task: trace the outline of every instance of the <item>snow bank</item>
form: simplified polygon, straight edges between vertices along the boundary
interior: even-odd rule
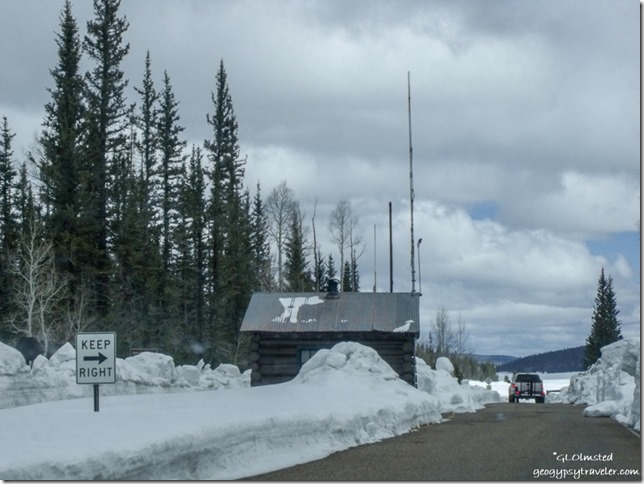
[[[564,403],[583,404],[589,405],[584,411],[584,415],[591,417],[611,417],[624,424],[640,430],[640,338],[632,338],[618,341],[601,349],[601,358],[587,370],[571,377],[569,386],[563,389],[557,397],[553,397],[549,401],[557,400]]]
[[[381,381],[392,381],[398,379],[398,374],[379,355],[376,351],[371,348],[352,342],[342,342],[335,345],[331,350],[323,349],[314,354],[302,367],[295,380],[304,383],[322,383],[337,377],[337,372],[343,370],[350,371],[354,377],[365,376],[376,382]]]
[[[92,412],[91,399],[53,402],[0,410],[0,428],[9,438],[0,438],[0,477],[9,480],[230,480],[254,475],[326,457],[334,452],[406,433],[421,425],[442,422],[438,398],[405,383],[372,349],[356,343],[340,343],[330,350],[321,351],[308,361],[294,380],[281,384],[227,391],[186,392],[163,395],[134,395],[102,398],[100,413]],[[161,373],[150,377],[159,381]]]
[[[454,375],[454,367],[450,360],[446,357],[440,357],[438,358],[437,358],[435,366],[436,366],[436,370],[438,371],[442,370],[446,372],[450,375]]]
[[[116,358],[116,383],[100,385],[100,395],[108,396],[240,388],[250,387],[250,369],[242,374],[237,366],[223,363],[213,370],[201,360],[197,365],[175,366],[172,357],[158,353],[145,352],[125,359]],[[91,397],[93,393],[92,385],[77,385],[76,380],[76,351],[70,343],[66,343],[48,359],[39,354],[30,369],[19,351],[0,342],[0,409],[56,400]],[[354,377],[361,375],[370,379],[371,383],[398,380],[398,375],[373,349],[353,343],[340,343],[331,350],[321,350],[306,362],[296,380],[302,383],[313,383],[324,384],[327,379],[336,377],[336,371],[350,371]],[[499,393],[470,385],[465,380],[461,386],[453,376],[454,367],[448,358],[441,357],[437,359],[436,370],[431,369],[422,359],[417,358],[418,388],[436,399],[436,405],[440,412],[475,412],[486,404],[500,401]]]
[[[14,375],[22,371],[23,372],[27,369],[26,362],[22,354],[17,350],[1,342],[0,343],[0,375]]]
[[[170,393],[182,391],[198,391],[225,388],[241,388],[250,386],[250,370],[242,374],[235,365],[223,364],[213,370],[201,360],[196,366],[188,365],[175,367],[172,357],[158,353],[145,352],[125,359],[116,358],[116,383],[100,385],[100,395],[123,395],[149,393]],[[0,342],[0,409],[64,399],[88,397],[93,395],[93,385],[77,385],[76,380],[76,353],[74,348],[69,342],[62,346],[48,359],[41,355],[37,356],[31,368],[27,365],[23,356],[18,350]]]
[[[452,376],[454,368],[449,359],[444,357],[437,358],[436,370],[432,370],[421,358],[416,357],[417,379],[418,390],[424,391],[434,396],[438,399],[441,413],[455,412],[460,413],[472,413],[479,409],[484,408],[485,404],[501,401],[499,393],[493,390],[487,390],[478,386],[471,386],[466,379],[459,385],[457,379]]]

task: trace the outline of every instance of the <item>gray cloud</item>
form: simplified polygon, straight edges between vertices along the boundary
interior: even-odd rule
[[[395,220],[395,291],[410,290],[407,117],[407,71],[411,71],[417,237],[423,237],[423,325],[428,325],[439,305],[460,313],[476,338],[479,352],[504,352],[507,334],[536,344],[517,343],[517,349],[557,349],[557,343],[544,334],[544,328],[559,328],[566,347],[584,344],[599,266],[606,265],[614,276],[626,329],[639,335],[639,256],[621,252],[591,253],[588,240],[634,230],[639,216],[639,22],[639,5],[627,0],[508,1],[449,0],[291,1],[123,0],[121,9],[131,23],[125,39],[132,48],[123,66],[130,81],[129,101],[136,101],[133,88],[141,83],[145,54],[149,49],[158,86],[165,69],[171,78],[188,142],[198,144],[211,135],[206,123],[219,60],[224,59],[239,124],[242,153],[248,155],[247,184],[252,191],[259,179],[265,195],[282,180],[286,180],[310,218],[317,199],[317,225],[324,232],[329,214],[339,200],[350,199],[360,219],[367,250],[360,262],[364,289],[371,288],[374,268],[372,234],[376,224],[378,289],[387,290],[387,201],[393,201]],[[24,0],[0,3],[0,43],[0,64],[7,67],[0,79],[0,115],[6,114],[16,135],[15,150],[20,157],[39,127],[51,82],[49,71],[56,63],[55,37],[63,1]],[[73,7],[82,35],[92,14],[91,2],[76,2]],[[473,220],[474,207],[492,207],[486,220]],[[319,234],[326,253],[335,250],[327,234]]]

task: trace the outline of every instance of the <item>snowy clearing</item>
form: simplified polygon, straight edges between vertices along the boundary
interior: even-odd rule
[[[292,382],[250,389],[250,376],[227,364],[213,370],[206,365],[175,367],[170,356],[148,353],[117,361],[117,384],[100,386],[100,412],[93,412],[92,385],[76,385],[74,375],[74,348],[67,344],[48,360],[39,357],[31,370],[16,350],[0,343],[0,388],[2,392],[0,422],[4,437],[0,439],[0,479],[30,480],[233,479],[250,476],[325,457],[331,453],[409,432],[422,425],[441,423],[443,414],[454,412],[473,412],[490,402],[505,401],[505,392],[485,389],[485,382],[458,383],[449,373],[449,360],[440,362],[435,371],[418,358],[418,389],[407,384],[370,348],[349,341],[315,354]],[[493,382],[492,388],[503,390],[504,382]]]

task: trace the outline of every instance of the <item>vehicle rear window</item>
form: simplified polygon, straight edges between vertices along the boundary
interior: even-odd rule
[[[539,376],[535,374],[518,374],[516,378],[515,382],[531,382],[536,383],[541,382],[541,380]]]

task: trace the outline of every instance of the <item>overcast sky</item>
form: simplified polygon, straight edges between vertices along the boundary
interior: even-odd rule
[[[316,227],[324,254],[340,259],[327,231],[329,213],[340,200],[350,200],[367,248],[359,261],[362,291],[373,290],[375,249],[377,291],[389,291],[388,202],[393,204],[394,291],[411,291],[407,76],[410,71],[415,195],[414,236],[423,240],[416,254],[416,290],[421,289],[421,336],[425,337],[438,308],[445,307],[453,321],[462,318],[476,353],[522,355],[583,345],[589,333],[598,277],[602,266],[613,277],[624,337],[640,335],[640,4],[633,0],[534,0],[529,2],[502,0],[349,0],[219,0],[122,0],[121,11],[131,24],[125,38],[131,49],[123,67],[130,81],[129,102],[137,101],[132,88],[141,84],[145,54],[149,49],[157,87],[167,69],[175,92],[189,147],[211,136],[205,115],[212,112],[211,95],[219,62],[224,60],[239,127],[242,154],[248,156],[245,182],[253,194],[258,180],[265,196],[284,179],[294,192],[309,222],[317,199]],[[40,126],[52,81],[49,71],[57,62],[55,42],[63,0],[0,1],[0,115],[8,116],[17,160],[22,161]],[[93,14],[91,2],[78,0],[72,5],[82,36]]]

